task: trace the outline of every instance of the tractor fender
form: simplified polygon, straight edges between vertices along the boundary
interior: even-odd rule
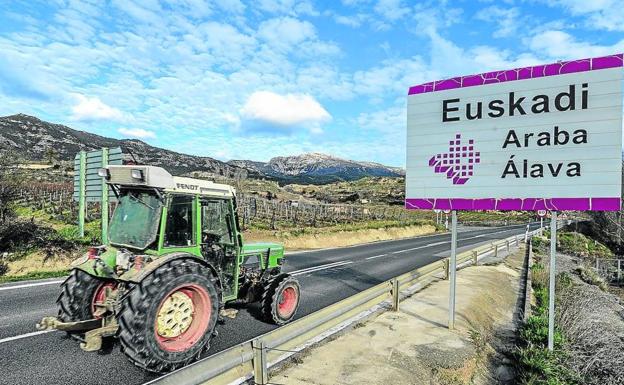
[[[121,275],[118,279],[122,281],[127,281],[135,283],[139,283],[159,267],[173,260],[188,259],[194,262],[209,268],[217,280],[219,288],[217,289],[222,290],[221,283],[217,271],[213,265],[206,261],[192,254],[185,252],[174,252],[160,257],[146,264],[140,269],[138,270],[134,267]]]

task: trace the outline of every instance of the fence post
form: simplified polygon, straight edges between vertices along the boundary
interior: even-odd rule
[[[494,256],[495,258],[498,257],[498,245],[492,244],[492,245],[494,249]]]
[[[478,252],[475,250],[472,252],[473,254],[474,265],[477,266],[478,264]]]
[[[399,311],[399,299],[400,295],[399,294],[399,282],[397,278],[393,278],[395,279],[392,279],[392,295],[393,305],[392,310],[396,312]]]
[[[450,261],[447,257],[445,260],[444,258],[444,272],[445,270],[444,280],[448,280],[449,279],[449,275]]]
[[[255,338],[252,342],[252,346],[254,354],[253,357],[254,383],[259,385],[263,385],[268,383],[268,371],[266,357],[266,349],[265,342]]]
[[[510,252],[510,241],[508,240],[507,239],[506,244],[507,253],[509,256]]]

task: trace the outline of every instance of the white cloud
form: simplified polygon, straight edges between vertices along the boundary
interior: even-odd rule
[[[104,103],[97,97],[90,98],[80,94],[74,94],[73,96],[77,99],[77,103],[72,108],[72,119],[75,120],[89,121],[100,120],[107,120],[118,121],[123,120],[123,115],[121,111]]]
[[[365,15],[361,14],[357,14],[355,15],[350,16],[342,15],[336,15],[334,16],[334,20],[339,24],[345,25],[350,27],[357,28],[361,26],[363,21],[366,17]]]
[[[309,126],[312,132],[318,132],[319,124],[331,120],[331,116],[323,106],[311,96],[306,94],[288,94],[282,95],[267,91],[257,91],[250,96],[240,112],[242,117],[247,120],[265,123],[283,127],[302,126]]]
[[[558,5],[567,9],[572,15],[584,17],[585,24],[588,28],[595,29],[602,29],[610,31],[624,31],[624,9],[621,0],[554,0],[556,1],[548,0],[547,5]]]
[[[313,16],[317,16],[318,14],[311,2],[307,1],[285,0],[261,0],[256,2],[256,6],[263,11],[271,13],[280,13],[294,15],[300,14]]]
[[[503,8],[496,6],[490,6],[480,10],[475,16],[479,20],[496,23],[498,25],[498,29],[493,34],[494,37],[505,37],[512,36],[517,30],[520,24],[520,12],[518,8]]]
[[[147,139],[148,138],[156,138],[156,134],[154,132],[139,128],[129,129],[131,128],[120,128],[119,127],[118,132],[126,137],[133,138]]]
[[[624,51],[624,39],[610,46],[596,45],[576,40],[573,36],[565,32],[556,30],[547,30],[533,36],[529,41],[529,48],[543,55],[546,55],[551,60],[564,60],[607,55],[613,54]]]
[[[269,20],[261,23],[258,30],[258,37],[265,41],[271,46],[283,50],[287,50],[304,41],[310,39],[314,39],[316,36],[315,27],[309,22],[300,20],[290,17],[283,17]]]
[[[395,21],[400,19],[407,15],[410,11],[410,9],[404,5],[402,0],[379,0],[374,8],[376,12],[383,16],[385,18],[391,21]]]

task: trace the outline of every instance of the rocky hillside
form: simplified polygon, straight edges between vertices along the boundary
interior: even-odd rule
[[[162,166],[174,174],[200,173],[202,177],[222,176],[228,178],[264,178],[277,181],[282,185],[290,183],[311,184],[321,184],[339,181],[352,181],[367,177],[395,177],[404,175],[404,171],[398,168],[388,167],[377,163],[353,161],[316,153],[285,157],[276,157],[267,162],[260,162],[248,160],[233,160],[226,163],[209,157],[188,155],[156,147],[135,139],[113,139],[73,129],[64,125],[49,123],[28,115],[18,114],[0,118],[0,150],[10,150],[22,159],[29,161],[71,161],[80,150],[91,150],[103,147],[121,147],[128,156],[139,163]]]
[[[121,147],[125,153],[132,154],[138,163],[162,166],[174,174],[178,174],[193,171],[203,171],[211,174],[232,177],[238,174],[248,175],[250,171],[207,157],[193,156],[155,147],[136,139],[128,139],[120,140],[101,136],[73,129],[63,125],[49,123],[28,115],[20,114],[0,118],[0,149],[13,151],[17,156],[30,161],[72,161],[76,153],[82,150],[92,150],[104,147]]]
[[[254,172],[273,177],[290,183],[319,184],[340,181],[352,181],[367,177],[397,177],[405,175],[401,168],[388,167],[378,163],[353,161],[318,153],[307,153],[302,155],[272,158],[269,162],[257,162],[245,160],[231,160],[228,164],[244,168]]]

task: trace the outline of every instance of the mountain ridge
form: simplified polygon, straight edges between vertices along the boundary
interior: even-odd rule
[[[73,160],[76,153],[82,150],[92,150],[104,147],[121,147],[124,152],[130,154],[138,162],[162,167],[175,174],[186,174],[199,171],[206,172],[210,175],[232,178],[264,178],[276,180],[282,184],[292,183],[317,184],[355,180],[369,176],[378,176],[399,177],[404,175],[403,169],[385,166],[374,162],[353,161],[321,153],[309,153],[292,156],[277,156],[266,162],[247,160],[232,160],[225,162],[210,157],[185,154],[153,146],[138,139],[115,139],[74,129],[65,125],[46,122],[36,117],[23,114],[16,114],[0,117],[0,149],[9,150],[30,161],[40,161],[54,159],[65,161]]]

